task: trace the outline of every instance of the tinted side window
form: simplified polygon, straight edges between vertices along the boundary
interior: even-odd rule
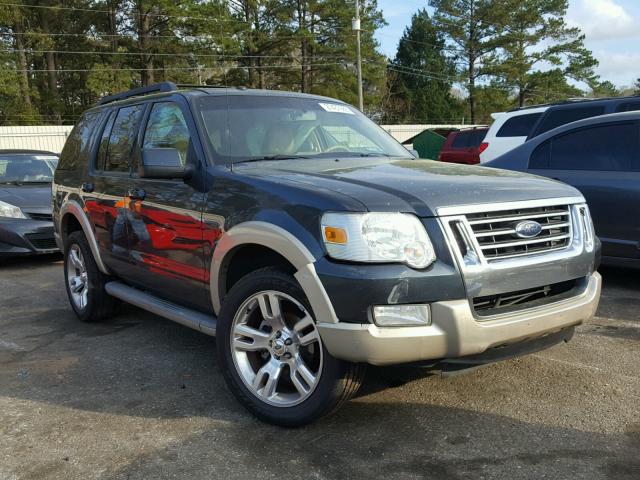
[[[68,138],[63,148],[58,166],[59,169],[64,170],[74,169],[80,166],[81,162],[85,160],[90,147],[92,135],[97,125],[101,113],[100,111],[86,112],[73,129]]]
[[[604,114],[605,110],[604,106],[585,106],[581,107],[554,109],[547,111],[547,116],[543,120],[536,133],[538,135],[553,129],[559,126],[579,120]]]
[[[552,141],[549,169],[577,170],[612,171],[640,171],[640,130],[638,124],[632,123],[624,123],[622,124],[605,125],[589,128],[585,128],[556,137]]]
[[[182,112],[177,104],[170,102],[163,102],[154,104],[147,124],[143,144],[143,148],[174,148],[179,151],[182,164],[186,164],[187,154],[190,138],[189,130]]]
[[[105,171],[128,172],[130,167],[131,154],[142,115],[143,109],[143,105],[134,105],[136,106],[125,107],[120,109],[117,114],[110,133],[104,168]]]
[[[550,163],[551,141],[547,141],[537,147],[532,154],[529,161],[529,169],[545,169],[549,168]]]
[[[465,148],[469,147],[470,141],[470,133],[464,132],[457,132],[453,142],[452,145],[453,148]]]
[[[115,111],[110,113],[108,118],[103,129],[100,141],[98,153],[95,162],[95,170],[103,170],[108,147],[109,140],[109,136],[112,128],[116,113]]]
[[[615,113],[621,112],[636,111],[640,110],[640,101],[632,101],[634,102],[629,102],[623,103],[617,106],[615,111],[617,112]]]
[[[543,113],[539,112],[540,113],[535,113],[515,116],[507,120],[498,131],[496,135],[498,137],[525,137],[529,135],[533,127]]]

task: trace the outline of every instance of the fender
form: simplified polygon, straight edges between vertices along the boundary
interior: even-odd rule
[[[109,272],[101,258],[97,242],[90,222],[84,210],[76,200],[67,200],[60,209],[60,223],[58,230],[62,235],[62,221],[67,214],[73,215],[78,221],[88,242],[95,261],[100,271],[108,276]]]
[[[212,304],[217,316],[221,307],[220,291],[218,287],[221,274],[221,268],[227,254],[237,247],[246,244],[257,244],[271,249],[287,259],[296,269],[294,276],[302,288],[310,303],[318,323],[337,323],[338,320],[330,300],[315,270],[314,264],[316,259],[301,241],[283,228],[267,222],[259,221],[248,221],[235,226],[225,233],[218,242],[214,251],[211,265],[210,288]]]

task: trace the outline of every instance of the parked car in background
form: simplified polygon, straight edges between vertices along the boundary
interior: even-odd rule
[[[27,150],[0,150],[0,257],[58,252],[53,231],[51,197],[51,184],[59,156],[51,152]]]
[[[583,119],[608,114],[640,110],[640,97],[632,96],[628,97],[617,97],[601,99],[573,99],[560,103],[520,108],[509,112],[491,115],[496,120],[492,124],[481,148],[480,162],[484,164],[494,159],[525,142],[559,126]]]
[[[235,398],[261,419],[284,426],[304,425],[334,410],[358,391],[366,364],[384,365],[420,362],[424,367],[461,369],[536,351],[570,339],[575,327],[592,316],[597,308],[602,281],[597,271],[598,246],[583,196],[569,185],[519,173],[417,159],[357,109],[336,99],[306,94],[234,88],[183,87],[166,82],[107,98],[82,116],[64,147],[53,185],[55,235],[64,251],[65,285],[71,307],[83,322],[109,318],[117,298],[216,337],[218,366]]]
[[[451,132],[448,136],[441,149],[438,159],[439,161],[464,164],[476,164],[480,162],[481,144],[487,133],[489,127],[478,127],[476,128],[463,129]]]
[[[554,178],[578,188],[587,200],[595,226],[596,233],[602,242],[603,262],[613,265],[640,267],[640,112],[632,112],[606,115],[582,120],[565,125],[540,135],[489,163],[485,166],[521,171]]]
[[[520,145],[525,142],[532,129],[539,119],[542,114],[550,107],[547,106],[541,106],[537,107],[528,107],[507,112],[493,113],[492,117],[494,121],[489,128],[483,141],[481,146],[480,157],[480,163],[485,163],[494,159]]]

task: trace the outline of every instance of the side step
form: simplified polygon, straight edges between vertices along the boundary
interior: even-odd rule
[[[106,284],[105,288],[108,294],[119,299],[143,309],[173,321],[211,336],[215,336],[216,332],[216,317],[213,315],[209,315],[171,303],[118,281],[113,281]]]

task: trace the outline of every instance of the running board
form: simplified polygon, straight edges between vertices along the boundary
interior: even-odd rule
[[[126,302],[170,320],[208,335],[215,336],[216,332],[216,317],[213,315],[209,315],[174,304],[132,287],[118,281],[112,281],[105,285],[106,292],[110,295]]]

